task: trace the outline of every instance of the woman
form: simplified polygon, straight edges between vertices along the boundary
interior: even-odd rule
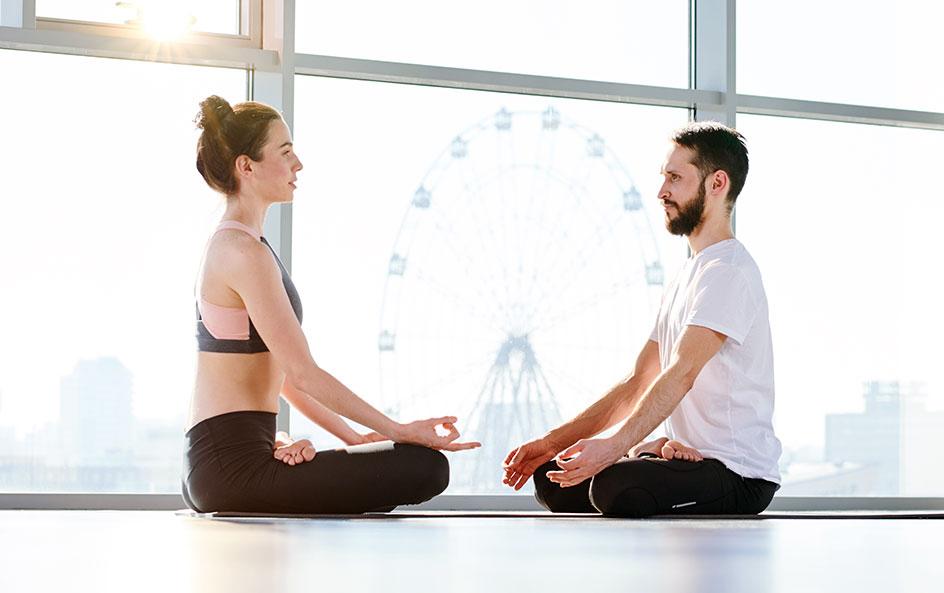
[[[203,130],[198,143],[197,168],[209,186],[226,196],[227,205],[221,224],[210,238],[198,280],[197,325],[198,359],[195,389],[186,441],[182,492],[189,507],[200,512],[347,513],[388,510],[398,505],[424,502],[442,492],[448,484],[448,461],[439,450],[456,451],[478,447],[479,443],[457,443],[456,417],[443,417],[400,424],[369,405],[314,362],[301,327],[302,311],[299,296],[285,268],[261,233],[266,212],[272,203],[291,202],[301,162],[294,152],[289,129],[276,110],[258,102],[243,102],[232,107],[223,99],[213,95],[202,102],[196,124]],[[316,453],[308,440],[295,442],[275,429],[280,394],[299,411],[353,447]],[[339,415],[344,416],[376,431],[366,436],[355,433]]]

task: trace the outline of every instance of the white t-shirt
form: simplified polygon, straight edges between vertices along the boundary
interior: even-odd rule
[[[693,386],[666,421],[667,436],[699,450],[705,458],[714,458],[742,477],[763,479],[780,484],[781,480],[778,465],[782,447],[773,430],[774,390],[773,354],[767,302],[760,272],[755,262],[741,243],[735,238],[713,244],[687,260],[674,281],[666,287],[655,327],[650,339],[659,343],[661,368],[665,369],[670,363],[678,341],[686,326],[702,326],[728,336],[718,353],[707,362],[696,379]]]

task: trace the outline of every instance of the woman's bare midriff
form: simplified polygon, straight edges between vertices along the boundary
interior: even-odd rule
[[[198,352],[196,377],[188,430],[201,421],[222,414],[235,411],[264,411],[277,413],[279,408],[279,398],[284,375],[275,363],[274,357],[268,352],[249,354]]]

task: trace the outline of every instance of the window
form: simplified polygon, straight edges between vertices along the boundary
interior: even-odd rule
[[[938,259],[940,221],[944,219],[944,190],[926,172],[937,170],[939,157],[944,151],[944,137],[939,132],[741,115],[738,128],[746,135],[752,156],[751,171],[737,209],[737,234],[760,264],[769,300],[774,341],[777,389],[777,431],[784,443],[782,495],[929,496],[944,492],[943,464],[933,447],[944,419],[944,384],[938,371],[940,351],[933,337],[944,330],[944,322],[937,314],[944,290]]]
[[[682,0],[631,2],[604,0],[576,3],[560,0],[488,1],[462,4],[420,0],[392,3],[359,0],[343,2],[297,2],[296,48],[298,52],[496,71],[688,88],[688,58],[689,2]]]
[[[737,84],[739,93],[831,102],[922,110],[939,111],[944,103],[944,72],[936,65],[940,50],[938,26],[944,19],[944,8],[941,4],[915,1],[891,2],[844,0],[824,3],[811,0],[802,0],[788,5],[759,2],[739,2],[737,9]]]
[[[670,131],[688,121],[686,110],[303,77],[296,77],[295,145],[304,164],[293,208],[293,276],[306,306],[305,329],[316,361],[358,393],[401,420],[456,413],[466,437],[483,441],[483,449],[454,455],[451,493],[500,492],[500,463],[510,449],[575,414],[628,373],[651,330],[661,298],[662,281],[685,257],[685,243],[664,230],[656,196]],[[319,446],[337,446],[295,412],[291,419],[292,433],[315,433]]]
[[[0,111],[18,116],[6,118],[0,158],[4,164],[4,231],[0,236],[0,264],[6,281],[0,295],[0,320],[4,336],[0,347],[0,452],[0,491],[178,492],[182,441],[195,364],[193,287],[204,242],[222,210],[219,198],[206,187],[193,165],[197,132],[193,123],[200,99],[214,92],[234,101],[245,100],[246,73],[242,71],[2,50],[0,57],[5,89],[20,91],[0,94]]]
[[[118,1],[110,0],[36,0],[36,14],[38,18],[48,18],[118,24],[138,25],[159,36],[182,32],[188,30],[236,35],[240,34],[240,20],[241,4],[240,0],[136,0]]]

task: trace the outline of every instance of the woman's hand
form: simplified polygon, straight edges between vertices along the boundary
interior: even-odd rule
[[[456,417],[449,416],[416,421],[399,425],[394,441],[424,446],[434,449],[448,451],[458,451],[476,448],[482,445],[478,442],[455,442],[460,435],[455,426]],[[443,435],[436,428],[441,426],[447,434]]]
[[[276,435],[274,446],[274,457],[279,460],[291,466],[309,461],[315,458],[316,452],[310,440],[306,439],[295,441],[284,431],[279,431]]]
[[[391,440],[391,438],[373,431],[362,435],[359,435],[360,439],[358,444],[364,444],[384,441]]]

